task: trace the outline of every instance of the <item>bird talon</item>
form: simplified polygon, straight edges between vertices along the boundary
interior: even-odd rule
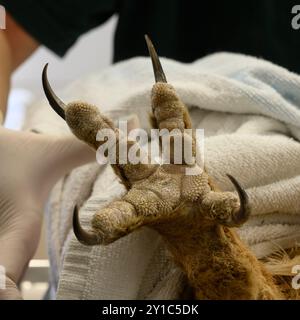
[[[44,91],[50,105],[53,109],[59,116],[65,120],[65,110],[66,106],[64,102],[57,97],[50,85],[47,75],[48,63],[44,66],[44,68],[42,74],[42,83]]]

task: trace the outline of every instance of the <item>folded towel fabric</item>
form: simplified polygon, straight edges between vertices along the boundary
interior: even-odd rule
[[[185,64],[165,59],[161,60],[169,82],[175,87],[180,97],[189,108],[195,128],[205,129],[205,167],[222,190],[232,190],[232,186],[224,174],[229,173],[236,177],[248,191],[253,210],[251,218],[239,231],[240,236],[251,248],[259,259],[283,248],[290,248],[300,243],[300,132],[300,76],[263,60],[238,54],[216,53],[190,64]],[[57,184],[52,192],[47,212],[47,220],[52,286],[57,291],[57,299],[176,299],[185,282],[181,272],[173,263],[159,235],[154,231],[145,227],[107,246],[87,247],[80,244],[73,234],[71,226],[72,211],[76,203],[80,207],[81,222],[87,229],[92,215],[108,202],[124,193],[124,189],[109,166],[103,166],[93,163],[76,169]],[[150,110],[150,92],[154,81],[150,60],[145,58],[136,58],[115,65],[105,70],[77,80],[59,94],[64,101],[81,100],[96,104],[101,111],[115,119],[135,114],[139,117],[143,128],[149,128],[148,117]],[[68,128],[43,100],[32,106],[25,126],[46,133],[69,134]]]

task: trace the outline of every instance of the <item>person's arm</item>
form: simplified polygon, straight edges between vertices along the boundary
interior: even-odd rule
[[[0,31],[0,125],[4,118],[1,122],[1,118],[5,116],[10,83],[10,78],[14,70],[21,64],[37,49],[39,45],[35,39],[34,39],[17,24],[9,14],[7,14],[6,21],[6,29]]]
[[[5,113],[6,115],[7,104],[10,86],[10,79],[13,71],[29,57],[35,50],[38,47],[38,43],[15,22],[11,16],[7,13],[6,20],[6,29],[0,31],[0,126],[4,121]],[[21,296],[16,284],[18,279],[13,280],[6,274],[6,290],[0,290],[0,300],[5,299],[21,299]]]
[[[73,136],[60,137],[9,130],[0,125],[0,153],[1,157],[0,184],[0,245],[0,266],[5,267],[6,277],[6,290],[0,290],[0,299],[19,299],[21,296],[17,286],[20,282],[30,260],[34,254],[38,244],[42,221],[42,213],[48,194],[57,181],[76,167],[96,160],[94,151]],[[0,31],[0,111],[6,112],[7,99],[9,90],[10,78],[14,70],[33,53],[40,43],[44,45],[59,56],[63,56],[76,41],[79,36],[107,20],[114,12],[115,2],[90,2],[88,9],[83,11],[87,16],[74,20],[74,12],[81,12],[82,4],[80,0],[72,2],[72,11],[68,2],[63,2],[58,5],[51,0],[46,0],[41,2],[28,0],[0,0],[11,15],[7,15],[7,29]],[[97,20],[95,14],[99,15]]]

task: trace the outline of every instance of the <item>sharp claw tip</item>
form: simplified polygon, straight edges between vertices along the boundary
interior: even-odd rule
[[[231,175],[226,173],[227,176],[233,184],[234,185],[239,197],[240,201],[240,208],[238,212],[236,217],[237,221],[236,222],[236,226],[240,225],[247,221],[248,217],[249,218],[251,210],[250,209],[248,201],[248,195],[246,191],[245,190],[235,178]]]
[[[52,107],[57,114],[65,120],[65,113],[64,108],[65,110],[65,104],[56,96],[51,87],[49,83],[47,75],[48,63],[46,63],[43,69],[42,76],[42,83],[44,91],[45,94],[51,107]]]
[[[46,63],[43,68],[43,76],[45,76],[45,74],[47,71],[49,63]]]
[[[149,53],[150,57],[151,57],[154,74],[155,79],[156,83],[158,82],[167,83],[167,80],[162,67],[158,56],[154,46],[151,40],[147,34],[145,34],[145,38]]]
[[[226,173],[226,176],[231,180],[235,180],[235,178],[230,174]]]
[[[79,220],[79,215],[78,208],[79,207],[75,206],[73,212],[73,230],[76,237],[79,242],[85,245],[95,245],[100,244],[98,239],[96,235],[92,233],[85,231],[82,227]]]

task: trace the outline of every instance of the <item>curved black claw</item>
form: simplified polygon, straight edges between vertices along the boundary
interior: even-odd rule
[[[79,215],[77,206],[74,207],[73,216],[73,230],[75,235],[79,242],[83,243],[82,244],[91,246],[94,245],[98,245],[102,243],[95,233],[84,230],[81,225],[79,219]]]
[[[225,224],[229,227],[236,227],[240,226],[247,221],[251,213],[251,209],[249,204],[249,200],[248,196],[246,192],[241,186],[237,180],[232,176],[228,174],[227,175],[228,177],[234,186],[238,194],[240,202],[240,207],[237,211],[233,213],[232,218],[232,219]]]
[[[56,95],[52,89],[49,83],[47,75],[48,63],[44,66],[42,74],[42,81],[44,92],[50,105],[54,110],[57,114],[65,120],[65,110],[64,110],[66,106],[63,101],[60,100]]]
[[[155,79],[156,82],[160,82],[167,83],[167,80],[162,67],[160,61],[153,44],[148,35],[145,35],[145,38],[147,45],[150,57],[151,57],[152,63]]]

